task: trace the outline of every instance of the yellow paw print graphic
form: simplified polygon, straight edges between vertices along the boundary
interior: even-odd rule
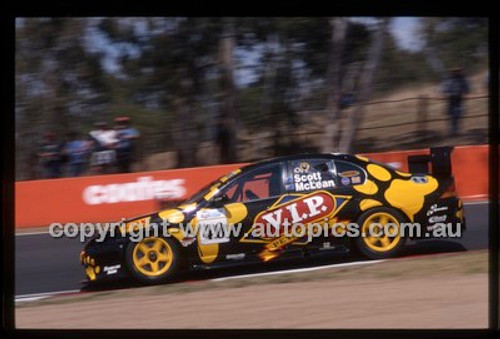
[[[408,180],[394,179],[385,193],[384,196],[388,203],[397,208],[402,210],[409,218],[412,222],[414,216],[423,206],[425,196],[435,191],[438,187],[438,183],[436,179],[430,176],[426,176],[423,182],[416,182],[412,180]]]
[[[101,272],[99,271],[101,270],[100,266],[96,265],[95,259],[87,255],[81,257],[81,260],[85,267],[85,272],[90,281],[95,281],[97,274]]]

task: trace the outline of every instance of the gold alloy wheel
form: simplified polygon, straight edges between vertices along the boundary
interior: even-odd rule
[[[397,246],[401,239],[400,224],[394,216],[385,212],[376,212],[368,217],[364,222],[362,226],[362,234],[364,234],[363,240],[366,246],[372,250],[378,252],[386,252],[391,250]],[[372,231],[370,233],[370,225],[375,223],[381,225],[371,227]],[[395,226],[388,227],[384,227],[388,224],[392,224]],[[388,231],[387,234],[383,232]]]
[[[133,252],[133,262],[136,269],[141,273],[147,276],[154,277],[160,276],[167,272],[172,264],[173,260],[173,252],[171,247],[165,239],[151,237],[144,239],[135,246]]]

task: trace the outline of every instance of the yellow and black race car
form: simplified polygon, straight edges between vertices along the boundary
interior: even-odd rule
[[[183,270],[209,268],[250,263],[274,261],[288,258],[341,253],[354,250],[371,259],[394,257],[401,250],[408,238],[431,238],[437,225],[450,225],[466,229],[462,201],[457,197],[451,170],[450,154],[453,148],[433,148],[429,154],[409,157],[409,173],[399,171],[361,156],[345,154],[310,154],[281,157],[255,163],[234,171],[209,184],[177,207],[132,219],[121,225],[120,231],[102,241],[90,240],[79,256],[90,281],[129,275],[142,282],[157,282],[169,280]],[[417,223],[422,226],[411,234],[402,232],[403,225]]]

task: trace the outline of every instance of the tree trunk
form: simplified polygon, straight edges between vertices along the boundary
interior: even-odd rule
[[[272,119],[272,124],[276,124],[277,117],[277,113],[275,110],[275,106],[276,96],[278,92],[278,77],[279,59],[282,54],[281,47],[282,42],[278,33],[274,32],[268,35],[266,40],[267,48],[267,56],[263,79],[263,86],[260,104],[260,116],[264,118],[269,117]],[[279,147],[279,141],[280,137],[279,128],[275,128],[274,147],[273,154],[277,154]],[[255,154],[254,157],[258,157],[258,154]]]
[[[221,78],[222,82],[223,99],[222,106],[222,117],[224,121],[224,126],[227,130],[227,142],[223,142],[220,146],[224,155],[224,162],[232,163],[237,162],[237,146],[238,114],[235,103],[234,68],[233,56],[235,33],[234,22],[234,18],[225,18],[224,30],[220,40],[220,55],[222,74]]]
[[[355,93],[357,86],[357,82],[360,77],[361,71],[362,73],[363,63],[358,61],[355,61],[346,66],[346,70],[342,78],[342,84],[341,88],[343,93]]]
[[[364,106],[370,95],[372,90],[374,76],[379,63],[383,48],[389,20],[384,18],[377,25],[369,51],[363,72],[361,75],[359,93],[356,99],[356,106],[350,114],[348,118],[347,128],[346,129],[342,136],[340,144],[340,151],[346,153],[351,152],[353,142],[355,138],[357,128],[361,123]]]
[[[264,83],[262,97],[260,106],[261,116],[269,116],[271,113],[271,109],[273,101],[274,94],[276,90],[277,65],[278,63],[277,59],[279,50],[279,46],[280,42],[279,37],[277,33],[269,34],[267,38],[268,52],[269,57],[266,63],[264,77]]]
[[[290,134],[290,127],[296,125],[294,113],[291,110],[288,93],[292,85],[292,62],[290,41],[284,33],[280,40],[280,47],[278,52],[280,56],[277,66],[276,75],[276,91],[272,94],[274,94],[271,116],[271,125],[276,126],[275,130],[274,143],[274,155],[277,156],[289,152],[290,146],[283,137]]]
[[[341,96],[341,65],[342,57],[348,22],[346,18],[339,17],[330,19],[331,31],[331,40],[329,60],[328,79],[328,85],[330,92],[327,102],[328,121],[325,127],[325,135],[322,141],[322,145],[321,147],[323,152],[330,152],[338,148],[337,139],[338,141],[339,111],[339,103]]]
[[[193,133],[193,127],[192,116],[193,112],[192,107],[192,103],[188,96],[180,95],[178,98],[174,99],[174,110],[178,126],[174,128],[173,138],[177,152],[177,167],[188,167],[196,165],[196,161],[195,160],[196,156],[194,147],[195,143],[195,137],[196,133]]]

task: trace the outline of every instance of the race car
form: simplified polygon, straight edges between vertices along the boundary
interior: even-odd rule
[[[395,257],[400,252],[408,238],[427,238],[438,223],[447,223],[466,229],[462,202],[457,196],[451,170],[451,147],[430,149],[430,155],[409,156],[408,161],[409,172],[404,172],[359,155],[343,154],[309,154],[280,157],[254,163],[236,170],[210,183],[178,206],[128,220],[120,226],[120,233],[108,236],[101,242],[91,238],[79,256],[89,281],[99,281],[114,277],[131,277],[146,284],[172,280],[184,271],[254,263],[262,263],[300,257],[311,257],[316,254],[331,255],[353,251],[372,259]],[[417,223],[422,226],[425,234],[405,234],[400,230],[405,223]],[[327,232],[311,237],[311,229],[303,225],[325,225]],[[359,227],[357,236],[347,236],[343,231],[349,223]],[[296,225],[295,232],[285,232]],[[134,239],[131,234],[143,236]]]

